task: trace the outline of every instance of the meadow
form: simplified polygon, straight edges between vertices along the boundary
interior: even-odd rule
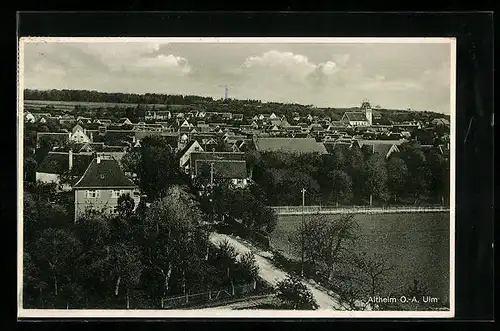
[[[100,108],[117,107],[122,108],[131,107],[135,107],[139,104],[129,103],[121,103],[99,102],[90,102],[68,101],[58,101],[36,100],[24,100],[24,105],[30,107],[39,107],[52,106],[56,109],[66,109],[70,110],[77,106],[82,106],[90,108]],[[162,108],[166,106],[163,104],[143,104],[143,106],[150,108]],[[178,105],[170,105],[171,108],[176,106]]]
[[[426,284],[431,294],[445,300],[449,299],[450,275],[450,214],[443,212],[437,213],[365,214],[358,214],[354,216],[359,226],[358,233],[359,239],[352,249],[370,254],[374,252],[383,256],[386,260],[387,265],[393,266],[392,270],[388,272],[383,288],[383,292],[388,295],[392,292],[397,292],[411,285],[414,279]],[[280,215],[277,226],[271,236],[271,245],[289,256],[300,257],[300,247],[292,247],[288,241],[289,236],[300,223],[303,217],[299,215]],[[339,215],[330,215],[328,217],[335,218]],[[305,215],[305,217],[312,217],[312,215]]]

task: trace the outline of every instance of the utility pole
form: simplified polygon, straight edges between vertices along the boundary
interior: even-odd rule
[[[213,169],[214,164],[213,161],[210,165],[211,169],[210,167],[210,183],[212,190],[212,194],[213,192],[213,181],[214,167]]]
[[[301,275],[303,278],[304,274],[304,265],[305,251],[305,223],[304,212],[305,202],[305,195],[306,189],[302,187],[301,193],[302,191],[302,223],[301,250]]]
[[[214,182],[213,184],[214,178],[214,164],[213,161],[210,165],[210,182],[211,194],[210,192],[211,197],[212,211],[212,215],[211,220],[212,218],[212,223],[213,225],[214,217],[214,186],[213,188]]]
[[[213,188],[213,168],[214,164],[213,161],[210,165],[210,198],[209,200],[211,204],[211,221],[209,225],[208,223],[207,230],[207,243],[205,260],[208,261],[209,257],[209,247],[210,233],[212,229],[214,221],[214,209]]]

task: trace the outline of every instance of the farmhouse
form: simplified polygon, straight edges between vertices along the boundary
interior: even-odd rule
[[[186,146],[180,153],[179,165],[181,169],[181,171],[187,174],[189,174],[189,164],[191,153],[196,152],[202,152],[204,151],[200,144],[195,140],[191,140]]]
[[[146,121],[161,120],[167,120],[171,118],[171,114],[170,111],[146,111],[145,114],[145,119]]]
[[[214,181],[221,180],[229,180],[232,184],[240,187],[244,187],[248,185],[248,180],[247,169],[245,160],[198,160],[195,162],[194,179],[198,180],[201,179],[207,182],[213,176]]]
[[[97,156],[90,163],[82,176],[74,186],[75,198],[75,222],[88,210],[94,210],[109,214],[117,213],[118,198],[122,195],[128,194],[132,197],[136,207],[140,200],[140,193],[137,187],[131,180],[127,178],[115,159]]]
[[[73,143],[87,143],[91,141],[91,139],[87,136],[86,132],[80,125],[76,125],[72,130],[69,137],[69,141]]]

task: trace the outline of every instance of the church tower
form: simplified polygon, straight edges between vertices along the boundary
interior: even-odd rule
[[[361,109],[365,111],[365,115],[368,122],[370,126],[372,125],[372,121],[373,117],[372,110],[370,103],[368,101],[364,101],[362,104]]]

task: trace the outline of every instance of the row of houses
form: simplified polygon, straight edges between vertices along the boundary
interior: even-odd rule
[[[83,143],[79,145],[73,145],[68,151],[63,148],[49,152],[36,170],[36,181],[57,183],[61,190],[74,190],[75,198],[75,220],[79,218],[83,212],[89,208],[97,209],[110,213],[116,212],[118,198],[123,194],[128,194],[133,198],[137,205],[141,197],[139,188],[122,170],[119,162],[125,151],[106,150],[97,152],[96,146],[106,147],[92,143]],[[206,185],[211,181],[227,180],[240,187],[246,187],[251,181],[251,170],[247,168],[246,153],[237,151],[227,152],[218,152],[207,150],[196,139],[188,142],[183,149],[178,149],[179,168],[194,182]],[[390,141],[356,140],[341,140],[331,143],[323,143],[311,138],[255,138],[248,142],[249,148],[262,152],[311,153],[327,154],[334,153],[336,149],[347,150],[353,148],[360,148],[372,153],[378,153],[387,158],[392,154],[399,152],[399,146],[406,140]],[[71,174],[71,179],[65,182],[61,180],[65,174]],[[446,146],[439,146],[442,153],[447,153]],[[432,146],[423,146],[423,148],[436,148]]]

